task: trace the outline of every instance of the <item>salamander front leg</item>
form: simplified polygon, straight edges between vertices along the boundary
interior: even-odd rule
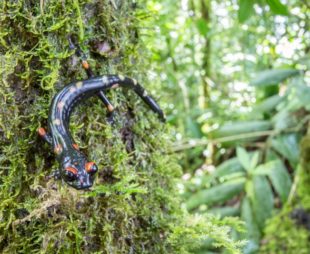
[[[44,128],[40,127],[38,130],[38,133],[42,139],[52,146],[52,138],[50,134],[48,134]]]
[[[48,179],[54,178],[54,180],[60,180],[61,178],[60,170],[54,170],[51,174],[47,176],[47,180]]]

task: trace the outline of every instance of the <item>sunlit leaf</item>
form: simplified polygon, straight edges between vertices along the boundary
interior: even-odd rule
[[[276,69],[272,70],[267,70],[257,74],[256,78],[251,81],[249,85],[261,87],[263,86],[274,85],[279,83],[290,77],[297,75],[300,73],[298,70],[290,69]]]
[[[244,170],[238,158],[233,158],[223,162],[223,163],[216,167],[214,174],[217,177],[222,177],[231,174],[239,172],[243,172]]]
[[[259,157],[260,155],[258,151],[257,151],[255,152],[254,152],[251,158],[250,163],[250,169],[252,170],[257,166],[259,161]]]
[[[199,19],[197,19],[196,22],[196,26],[199,32],[202,36],[206,36],[209,30],[208,24],[207,23],[205,19],[201,18]]]
[[[288,9],[286,5],[282,4],[280,0],[266,0],[267,4],[269,5],[271,10],[274,14],[285,15],[289,15],[289,13]]]
[[[208,189],[203,190],[199,191],[191,196],[189,198],[186,203],[186,207],[190,210],[198,207],[199,206],[203,204],[210,205],[223,202],[228,200],[241,192],[244,188],[245,179],[241,179],[238,181],[234,181],[226,182],[210,188]]]
[[[249,171],[251,168],[251,160],[249,155],[244,148],[240,147],[238,147],[237,150],[237,155],[238,159],[242,165],[245,170]]]
[[[238,17],[239,22],[243,23],[244,22],[254,13],[254,7],[253,9],[254,1],[255,0],[239,0],[239,4]]]
[[[284,98],[278,95],[274,95],[274,96],[269,97],[263,101],[259,104],[258,104],[253,108],[253,112],[258,113],[269,113],[276,108],[276,107],[283,99]]]

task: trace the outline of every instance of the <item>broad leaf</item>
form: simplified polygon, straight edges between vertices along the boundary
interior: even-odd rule
[[[196,21],[196,26],[199,32],[202,36],[206,36],[209,30],[208,24],[207,23],[205,19],[201,18],[197,20]]]
[[[274,124],[274,128],[277,130],[283,130],[296,125],[297,124],[296,119],[293,114],[292,114],[285,108],[283,109],[273,116],[272,121]]]
[[[288,9],[286,5],[282,4],[280,0],[266,0],[271,10],[274,14],[285,15],[289,15],[289,13]]]
[[[243,23],[244,22],[254,13],[254,7],[253,9],[254,1],[255,0],[239,0],[239,4],[238,17],[239,22]]]
[[[299,138],[296,134],[292,133],[293,134],[288,134],[279,136],[276,138],[272,139],[271,143],[272,147],[273,148],[279,153],[287,159],[288,159],[291,165],[291,166],[295,168],[298,163],[299,159]]]
[[[298,70],[292,69],[275,69],[273,70],[267,70],[262,72],[258,74],[256,78],[250,82],[250,85],[255,86],[261,87],[270,85],[274,85],[279,83],[290,77],[297,75],[300,73]]]
[[[245,221],[246,229],[246,233],[243,238],[249,239],[249,241],[246,245],[244,249],[243,253],[251,253],[250,249],[251,250],[257,250],[259,245],[260,233],[258,226],[255,220],[253,211],[249,198],[245,197],[244,197],[242,201],[241,208],[241,218]]]
[[[274,96],[269,97],[260,103],[260,104],[255,105],[252,112],[257,113],[269,113],[276,108],[276,107],[283,99],[284,98],[278,95],[274,95]]]
[[[257,151],[253,153],[250,160],[250,170],[252,170],[258,165],[260,153]]]
[[[235,158],[230,159],[223,162],[223,163],[216,167],[216,169],[214,173],[215,177],[222,177],[231,174],[240,172],[244,172],[244,170],[238,158],[235,157]]]
[[[280,197],[283,204],[287,199],[289,195],[292,183],[291,180],[290,176],[288,173],[286,168],[281,161],[278,161],[277,165],[275,165],[274,169],[270,172],[269,177],[276,191]]]
[[[252,205],[255,216],[255,220],[257,223],[261,231],[263,230],[266,219],[267,219],[271,216],[274,203],[272,190],[265,176],[253,176],[252,181],[253,179],[253,194],[254,194],[251,200]]]
[[[228,200],[238,194],[244,189],[244,185],[245,181],[243,178],[242,180],[236,181],[232,181],[228,182],[212,187],[211,188],[199,191],[191,196],[189,198],[186,203],[186,207],[190,210],[196,208],[201,205],[203,204],[210,205],[223,202]]]
[[[251,170],[251,160],[249,155],[244,148],[240,147],[237,147],[237,155],[238,159],[242,165],[245,170],[247,171]]]
[[[284,203],[287,199],[290,191],[292,182],[291,181],[290,175],[289,175],[285,166],[282,162],[281,160],[275,160],[261,165],[255,169],[255,174],[258,175],[265,175],[269,177],[273,186],[277,193],[280,197],[282,202]]]

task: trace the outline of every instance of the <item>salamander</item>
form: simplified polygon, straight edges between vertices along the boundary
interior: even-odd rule
[[[103,76],[91,77],[88,79],[71,83],[67,85],[55,95],[50,106],[48,120],[48,132],[43,128],[39,128],[38,132],[41,137],[52,146],[53,149],[60,166],[58,176],[64,180],[69,185],[77,189],[88,189],[93,185],[95,173],[99,170],[97,166],[94,162],[88,160],[86,156],[80,151],[77,145],[74,141],[69,131],[70,116],[74,108],[79,104],[92,96],[104,95],[105,90],[122,87],[131,89],[158,115],[160,119],[164,120],[164,115],[159,106],[153,98],[149,96],[142,86],[136,80],[120,75],[105,75]],[[104,101],[107,106],[111,105],[108,101]]]

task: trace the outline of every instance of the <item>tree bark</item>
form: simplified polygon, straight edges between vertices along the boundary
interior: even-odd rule
[[[73,81],[86,78],[78,60],[69,49],[67,39],[69,33],[77,36],[84,51],[89,52],[90,63],[97,74],[118,73],[136,78],[150,91],[146,75],[145,60],[143,56],[144,48],[139,39],[139,14],[145,10],[133,1],[100,0],[94,1],[81,0],[67,1],[52,0],[48,1],[0,1],[0,58],[1,62],[0,99],[0,185],[0,253],[181,253],[182,243],[174,244],[169,241],[174,225],[181,225],[182,215],[178,211],[179,203],[173,181],[181,173],[175,161],[165,154],[169,145],[165,127],[134,93],[119,90],[108,93],[108,98],[117,106],[116,125],[110,126],[105,119],[105,108],[97,98],[92,98],[76,110],[71,120],[71,130],[82,151],[99,164],[99,171],[93,191],[87,192],[74,190],[64,183],[46,178],[58,166],[50,148],[37,137],[38,126],[46,127],[48,109],[52,98],[64,85]],[[159,94],[161,89],[153,87]]]

